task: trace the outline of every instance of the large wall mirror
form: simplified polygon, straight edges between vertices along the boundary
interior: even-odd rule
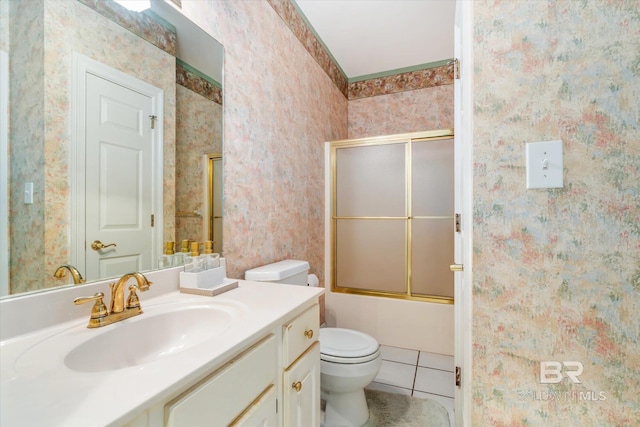
[[[128,8],[139,2],[106,0],[0,0],[0,297],[73,285],[75,268],[86,282],[118,276],[128,271],[146,271],[157,269],[167,241],[214,241],[216,250],[222,252],[221,220],[222,204],[222,45],[184,16],[173,0],[152,0],[139,12]],[[212,173],[212,152],[217,162],[217,172]],[[60,266],[66,266],[59,278],[53,276]]]

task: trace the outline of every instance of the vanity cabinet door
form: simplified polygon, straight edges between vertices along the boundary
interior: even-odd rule
[[[270,385],[277,384],[277,341],[274,334],[270,334],[243,353],[207,377],[172,401],[165,405],[165,423],[169,427],[227,426],[247,410],[250,406]]]
[[[294,364],[284,371],[283,378],[283,409],[284,427],[319,427],[321,415],[320,408],[320,344],[317,340]]]
[[[237,420],[230,424],[230,427],[276,427],[278,422],[277,412],[276,411],[277,400],[276,387],[272,384]]]

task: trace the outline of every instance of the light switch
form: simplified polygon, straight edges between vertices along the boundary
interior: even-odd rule
[[[26,182],[24,188],[24,203],[27,204],[32,204],[33,202],[33,182]]]
[[[553,141],[535,142],[526,144],[526,189],[563,188],[563,161],[562,140]]]

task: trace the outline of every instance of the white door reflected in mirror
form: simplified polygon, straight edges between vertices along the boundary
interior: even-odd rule
[[[77,94],[82,106],[78,110],[76,152],[75,166],[79,177],[84,177],[84,189],[77,188],[77,212],[84,227],[78,227],[76,266],[85,273],[87,280],[119,276],[128,272],[150,270],[156,257],[154,229],[155,222],[154,214],[159,208],[154,205],[154,170],[159,170],[162,163],[154,154],[154,142],[160,138],[156,135],[158,126],[152,126],[152,116],[161,122],[162,118],[155,105],[162,91],[144,82],[78,54],[78,60],[87,65],[75,74],[79,78]],[[88,242],[107,242],[99,246]]]

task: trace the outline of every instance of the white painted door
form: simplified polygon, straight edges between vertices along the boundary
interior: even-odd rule
[[[8,223],[9,211],[9,197],[8,193],[9,183],[8,167],[9,165],[8,129],[9,111],[8,107],[9,93],[9,83],[8,85],[9,67],[8,54],[4,51],[0,51],[0,297],[5,296],[9,294],[9,227]]]
[[[455,425],[459,427],[471,425],[471,359],[472,355],[471,338],[471,325],[472,293],[471,289],[472,265],[472,208],[473,204],[472,191],[472,135],[473,79],[472,22],[473,2],[457,0],[456,4],[454,56],[460,60],[457,65],[458,75],[454,82],[455,128],[454,150],[455,154],[455,211],[461,214],[460,231],[456,233],[455,241],[454,262],[464,268],[454,273],[454,318],[455,326],[454,357],[456,370],[460,369],[459,382],[455,392]]]
[[[150,96],[125,87],[88,72],[86,76],[86,139],[85,236],[86,280],[94,280],[100,278],[118,276],[129,272],[152,269],[152,212],[152,136],[151,121],[153,102]],[[94,242],[101,242],[103,249],[96,249]]]

